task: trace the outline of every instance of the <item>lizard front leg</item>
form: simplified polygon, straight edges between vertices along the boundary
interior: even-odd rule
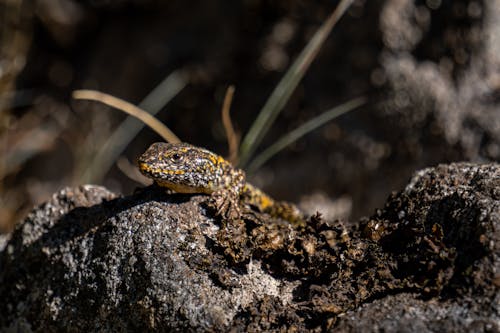
[[[211,202],[216,211],[216,215],[221,217],[226,220],[240,219],[241,215],[241,211],[239,203],[239,193],[237,193],[232,189],[221,189],[216,191],[211,194]]]
[[[216,210],[216,214],[228,220],[233,219],[240,219],[241,215],[240,200],[240,195],[245,185],[245,174],[242,170],[233,168],[228,164],[223,168],[224,172],[224,177],[221,178],[221,183],[226,185],[225,186],[214,191],[211,195],[211,201]]]

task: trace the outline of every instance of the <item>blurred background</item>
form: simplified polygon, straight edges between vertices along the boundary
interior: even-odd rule
[[[340,1],[268,0],[213,1],[55,0],[1,0],[0,9],[0,232],[7,232],[36,205],[43,203],[61,188],[88,183],[100,184],[126,196],[144,184],[134,167],[137,157],[153,142],[162,140],[151,129],[143,128],[123,142],[124,150],[102,162],[98,152],[126,118],[125,114],[98,103],[71,99],[71,91],[92,88],[138,104],[160,84],[160,95],[173,97],[160,108],[157,116],[183,140],[226,156],[228,149],[220,112],[226,88],[232,83],[236,88],[231,114],[237,132],[244,135],[283,74]],[[371,100],[365,106],[342,116],[309,134],[269,161],[249,178],[276,198],[297,202],[310,211],[318,209],[328,218],[356,219],[372,213],[383,204],[391,191],[401,190],[415,170],[453,161],[498,162],[500,155],[499,69],[500,59],[500,0],[356,0],[333,30],[315,60],[263,142],[258,151],[306,121],[339,104],[360,96],[366,96]]]

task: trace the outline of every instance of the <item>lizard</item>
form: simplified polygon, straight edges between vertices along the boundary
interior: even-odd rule
[[[245,172],[235,167],[228,161],[222,157],[206,149],[186,143],[172,143],[158,142],[153,144],[138,158],[138,166],[142,174],[151,179],[158,185],[178,193],[199,194],[209,194],[215,199],[218,215],[232,209],[235,217],[239,216],[239,204],[243,203],[255,207],[261,212],[266,213],[273,217],[284,219],[292,223],[302,225],[306,219],[303,214],[294,204],[275,200],[256,187],[247,182]]]

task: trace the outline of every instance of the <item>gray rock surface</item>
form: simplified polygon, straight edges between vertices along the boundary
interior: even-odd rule
[[[277,331],[281,330],[316,331],[331,329],[348,332],[380,331],[391,332],[407,332],[421,330],[425,332],[498,331],[500,315],[499,276],[500,168],[498,164],[479,165],[462,163],[441,166],[417,172],[406,188],[388,199],[386,206],[370,218],[363,219],[349,228],[339,222],[327,222],[314,215],[305,228],[293,227],[284,221],[275,220],[257,212],[249,211],[242,220],[224,221],[215,215],[207,203],[207,196],[168,194],[156,187],[145,188],[130,196],[119,197],[104,188],[90,185],[61,190],[48,202],[35,209],[15,230],[0,256],[0,331],[228,331]]]

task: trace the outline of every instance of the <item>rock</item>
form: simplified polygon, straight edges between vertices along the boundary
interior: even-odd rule
[[[435,302],[423,300],[418,294],[402,293],[395,295],[390,295],[363,305],[357,309],[349,312],[341,318],[335,328],[335,332],[365,332],[410,333],[417,332],[421,333],[434,332],[498,332],[498,317],[491,317],[491,311],[484,312],[476,306],[470,307],[471,303],[465,304],[454,299]]]
[[[287,223],[247,209],[242,220],[220,220],[207,203],[208,196],[169,194],[157,187],[144,188],[130,196],[119,197],[104,188],[90,185],[59,191],[50,201],[34,210],[14,231],[0,256],[0,331],[175,331],[275,331],[279,330],[316,331],[331,329],[346,331],[384,330],[390,332],[415,330],[449,332],[460,330],[499,330],[499,277],[500,166],[496,164],[480,165],[463,163],[440,166],[419,171],[403,191],[390,197],[385,207],[351,227],[339,222],[324,221],[319,215],[313,216],[306,227],[293,227]]]

